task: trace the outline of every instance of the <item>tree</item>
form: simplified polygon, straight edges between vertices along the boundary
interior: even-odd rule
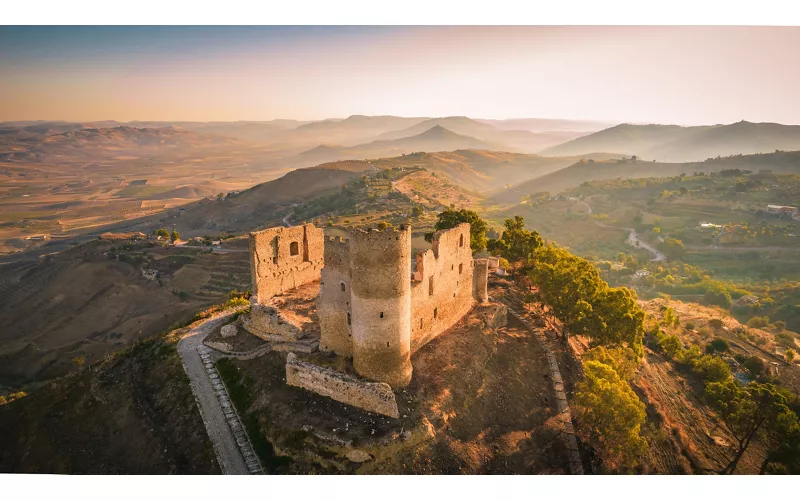
[[[710,355],[704,355],[695,360],[692,371],[700,376],[705,382],[723,382],[731,377],[730,369],[726,362],[718,357]]]
[[[766,366],[763,360],[757,356],[751,356],[745,360],[743,364],[744,368],[748,370],[750,374],[754,377],[756,377],[761,374],[764,370]]]
[[[153,234],[156,236],[160,236],[164,238],[169,238],[170,234],[168,230],[164,228],[161,228],[154,230]]]
[[[377,229],[378,229],[382,231],[394,227],[388,222],[384,221],[380,221],[376,223]]]
[[[438,231],[452,228],[462,223],[470,223],[470,247],[475,254],[485,249],[487,244],[486,232],[487,228],[486,222],[474,211],[463,209],[457,211],[452,209],[441,212],[434,227],[435,231]],[[431,242],[435,233],[426,233],[425,236],[426,241]]]
[[[732,474],[755,436],[762,430],[774,433],[781,433],[797,421],[797,416],[788,408],[786,395],[772,384],[752,382],[741,388],[732,378],[722,382],[712,382],[706,385],[706,394],[711,404],[718,413],[724,425],[737,441],[738,446],[730,462],[718,472],[725,474]]]
[[[631,380],[640,361],[633,350],[625,347],[609,347],[600,346],[587,350],[581,358],[584,363],[587,361],[596,361],[609,366],[624,380]]]
[[[487,246],[488,250],[495,255],[501,256],[513,263],[523,262],[524,263],[532,259],[535,251],[542,246],[544,242],[538,232],[525,229],[524,219],[520,216],[516,216],[512,219],[506,219],[504,223],[505,229],[502,234],[500,239],[487,241]]]
[[[589,360],[584,363],[585,378],[578,384],[575,398],[579,427],[587,436],[586,442],[590,442],[605,465],[611,469],[628,469],[635,466],[639,456],[647,449],[646,441],[639,435],[641,426],[645,420],[645,406],[638,398],[627,382],[622,379],[614,368],[598,361]]]
[[[792,364],[793,364],[796,354],[794,350],[790,348],[787,348],[785,352],[785,358],[787,363]]]
[[[724,352],[730,349],[729,343],[725,339],[717,337],[712,340],[708,345],[709,350],[713,352]]]
[[[412,216],[417,217],[418,217],[424,213],[424,208],[420,205],[414,205],[412,208],[412,213],[411,211]]]
[[[170,238],[172,242],[178,241],[180,238],[179,233],[175,230],[173,230],[170,235]]]
[[[683,257],[685,250],[682,241],[674,238],[667,238],[664,242],[659,245],[664,254],[671,260],[677,260]]]

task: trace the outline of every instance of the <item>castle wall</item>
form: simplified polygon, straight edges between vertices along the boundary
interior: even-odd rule
[[[412,311],[411,336],[411,352],[414,352],[452,326],[471,310],[474,304],[474,285],[473,281],[474,263],[470,246],[470,224],[464,223],[451,229],[437,232],[434,237],[433,248],[417,255],[417,268],[411,288],[411,307]]]
[[[340,356],[353,357],[353,346],[351,328],[352,323],[349,242],[339,237],[327,239],[325,243],[324,256],[325,266],[322,270],[317,308],[321,331],[320,350],[328,352],[333,352]]]
[[[354,366],[358,374],[373,380],[387,383],[393,387],[405,387],[411,380],[410,342],[411,304],[410,282],[411,270],[411,229],[402,227],[379,231],[366,231],[356,230],[351,233],[349,250],[350,268],[353,356]]]
[[[252,290],[252,303],[265,304],[274,296],[301,285],[320,279],[321,271],[324,264],[324,235],[322,230],[310,224],[290,228],[278,227],[250,233],[250,251]]]
[[[484,303],[488,301],[488,285],[489,263],[489,259],[475,259],[474,264],[474,277],[473,281],[474,285],[474,298],[480,303]]]
[[[379,382],[365,382],[334,370],[298,360],[294,353],[289,353],[287,357],[286,370],[286,381],[288,385],[300,387],[349,405],[357,407],[375,413],[395,418],[400,417],[395,396],[388,384]]]

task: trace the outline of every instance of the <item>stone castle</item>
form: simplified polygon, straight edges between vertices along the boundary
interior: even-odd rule
[[[417,254],[412,266],[411,228],[406,226],[381,230],[351,230],[348,238],[326,238],[322,230],[310,224],[286,228],[273,228],[249,234],[252,282],[251,312],[243,322],[246,329],[265,340],[299,342],[306,331],[270,304],[274,296],[320,280],[317,313],[319,321],[319,350],[350,358],[357,374],[373,384],[387,384],[386,389],[375,389],[383,402],[387,388],[402,388],[410,383],[412,375],[411,355],[420,348],[454,325],[478,303],[487,301],[488,263],[486,259],[473,259],[470,244],[470,225],[465,223],[451,229],[435,233],[431,249]],[[353,381],[331,380],[327,374],[306,372],[307,380],[325,378],[330,386],[323,388],[317,383],[292,383],[327,395],[338,392],[333,387],[353,386]],[[363,407],[365,396],[333,398]],[[291,364],[293,375],[298,365],[294,360]]]

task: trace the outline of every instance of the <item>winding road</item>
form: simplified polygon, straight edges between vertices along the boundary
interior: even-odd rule
[[[651,261],[662,261],[666,260],[666,256],[654,247],[639,238],[635,229],[616,226],[610,226],[595,220],[596,224],[602,227],[621,229],[629,231],[629,235],[627,241],[628,244],[635,247],[642,248],[653,254]],[[574,200],[579,204],[583,205],[587,208],[587,212],[590,216],[592,213],[592,208],[585,202],[581,200]]]

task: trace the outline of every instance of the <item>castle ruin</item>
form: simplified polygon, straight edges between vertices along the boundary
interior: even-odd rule
[[[321,328],[320,349],[352,358],[356,372],[367,379],[388,383],[391,387],[404,387],[411,381],[411,354],[452,326],[471,310],[476,300],[487,300],[487,260],[473,259],[470,244],[470,224],[464,223],[454,228],[435,233],[432,249],[416,254],[416,270],[412,275],[411,256],[411,231],[409,227],[379,231],[353,230],[347,240],[337,238],[326,240],[324,248],[324,258],[317,309]]]
[[[271,305],[274,297],[305,284],[320,280],[317,308],[319,340],[312,348],[352,359],[356,374],[372,382],[364,384],[357,398],[358,381],[344,376],[338,381],[330,369],[311,374],[308,364],[287,364],[287,382],[365,409],[386,408],[385,394],[409,384],[412,376],[411,356],[420,348],[453,326],[479,302],[487,302],[488,259],[473,259],[470,244],[470,224],[464,223],[453,228],[435,233],[431,249],[416,254],[412,273],[411,229],[407,226],[382,230],[351,230],[348,238],[326,238],[321,230],[311,224],[288,228],[274,228],[250,234],[252,285],[251,312],[243,321],[243,326],[253,334],[270,341],[297,344],[306,331]]]

